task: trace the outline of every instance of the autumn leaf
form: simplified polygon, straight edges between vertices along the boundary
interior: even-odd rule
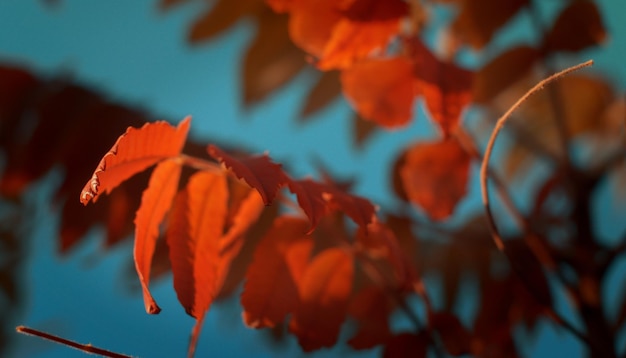
[[[414,96],[413,77],[413,64],[409,59],[402,57],[392,57],[394,58],[364,60],[343,71],[341,75],[341,80],[344,94],[362,117],[389,129],[396,129],[407,125],[413,116],[412,112]]]
[[[492,0],[453,0],[451,1],[457,3],[460,8],[458,15],[451,25],[453,31],[460,40],[470,45],[475,49],[481,49],[489,43],[496,32],[524,7],[528,5],[529,0],[514,0],[510,1]]]
[[[288,15],[277,15],[268,8],[258,12],[258,29],[252,42],[245,52],[243,64],[243,100],[245,105],[258,103],[287,83],[305,68],[307,64],[305,60],[305,54],[297,47],[293,43],[288,35],[287,29]]]
[[[376,260],[388,274],[386,278],[390,287],[403,291],[408,292],[412,291],[413,285],[417,279],[417,274],[400,247],[394,231],[378,221],[374,221],[365,228],[361,226],[356,233],[355,238],[355,246],[368,256],[371,260]]]
[[[592,46],[600,44],[607,38],[607,34],[603,24],[601,16],[595,2],[585,0],[572,2],[560,13],[552,28],[545,38],[543,45],[547,53],[563,51],[568,52],[578,52]]]
[[[486,104],[517,81],[527,74],[530,70],[541,58],[540,52],[532,47],[524,46],[519,46],[507,50],[499,55],[481,68],[476,73],[473,85],[473,100],[477,103]]]
[[[322,217],[334,210],[338,210],[343,212],[347,215],[358,225],[365,228],[372,220],[375,215],[376,209],[374,205],[366,199],[346,193],[332,185],[316,182],[310,179],[298,180],[293,180],[289,179],[289,190],[296,195],[298,203],[311,222],[311,230],[315,228]]]
[[[174,211],[168,227],[167,237],[174,280],[174,287],[177,293],[179,300],[189,315],[197,318],[207,310],[215,294],[216,274],[219,259],[220,241],[224,227],[227,210],[228,189],[225,175],[204,171],[199,171],[191,177],[185,189],[178,194]]]
[[[208,11],[203,14],[193,23],[188,35],[189,42],[196,43],[211,39],[233,26],[236,22],[242,18],[255,13],[263,8],[263,0],[242,0],[234,2],[227,0],[218,0],[210,7]]]
[[[469,104],[472,99],[472,89],[473,73],[450,62],[441,61],[418,39],[412,39],[405,42],[414,65],[415,95],[422,95],[433,120],[442,130],[444,137],[448,137],[460,123],[460,116],[465,106]]]
[[[273,163],[267,155],[246,157],[239,160],[227,154],[214,145],[209,145],[207,149],[208,153],[215,159],[221,162],[227,168],[231,170],[236,177],[243,180],[251,187],[257,190],[263,199],[264,205],[269,205],[274,199],[280,187],[287,184],[288,179],[280,164]]]
[[[311,227],[310,226],[310,231],[312,231],[323,217],[328,214],[329,210],[326,200],[324,198],[324,192],[320,184],[310,179],[305,179],[303,180],[290,180],[288,186],[290,191],[295,194],[299,205],[309,219]]]
[[[301,281],[299,288],[300,304],[296,309],[292,316],[289,327],[289,331],[297,336],[299,343],[303,350],[307,352],[324,347],[330,347],[335,344],[341,326],[346,316],[349,299],[352,289],[352,283],[354,274],[353,259],[350,254],[340,248],[330,248],[317,255],[309,265]]]
[[[359,291],[352,299],[348,309],[349,314],[357,321],[358,325],[357,331],[353,337],[349,339],[348,344],[355,349],[368,349],[384,343],[390,338],[391,334],[389,323],[389,317],[391,310],[388,297],[380,287],[372,286],[366,286]]]
[[[146,311],[150,314],[160,313],[160,309],[154,300],[149,290],[150,273],[152,258],[157,240],[159,236],[159,227],[165,215],[169,210],[177,190],[181,169],[181,163],[175,159],[171,159],[158,164],[151,177],[148,186],[142,195],[141,205],[136,214],[135,221],[135,232],[134,257],[136,269],[142,286]]]
[[[420,332],[419,334],[404,332],[393,336],[389,339],[385,345],[382,356],[385,358],[409,357],[418,358],[426,358],[429,344],[429,340],[425,332]]]
[[[318,77],[316,82],[309,91],[301,108],[299,115],[302,120],[317,113],[338,98],[341,93],[341,85],[339,75],[339,71],[328,71],[326,72],[318,73]]]
[[[383,52],[393,37],[398,35],[400,28],[400,20],[408,14],[408,6],[406,2],[401,0],[352,0],[341,11],[342,17],[334,26],[330,37],[324,48],[322,55],[316,64],[318,68],[324,71],[332,69],[339,69],[348,68],[375,52]]]
[[[430,325],[433,330],[437,331],[442,342],[448,353],[453,356],[457,356],[470,353],[471,349],[471,335],[456,316],[448,312],[436,312],[430,315]]]
[[[407,149],[404,164],[398,169],[403,188],[411,202],[423,208],[426,214],[433,220],[442,220],[448,218],[453,212],[457,204],[466,195],[469,172],[470,157],[454,138],[437,142],[419,142]]]
[[[286,315],[294,311],[299,303],[298,284],[301,280],[308,265],[309,257],[313,248],[313,239],[306,234],[309,223],[301,218],[283,216],[276,219],[272,227],[261,240],[255,252],[253,261],[248,268],[243,292],[241,296],[241,301],[243,308],[243,318],[246,325],[253,328],[273,327],[279,324],[285,319]]]
[[[233,246],[237,245],[237,241],[243,237],[247,231],[260,217],[265,207],[261,197],[257,191],[250,188],[248,193],[241,201],[238,206],[237,210],[227,231],[220,239],[220,252],[229,251],[234,250]]]
[[[114,145],[104,156],[98,165],[91,178],[81,192],[80,201],[85,205],[92,201],[96,201],[102,192],[108,193],[124,181],[132,176],[165,159],[179,155],[185,142],[191,119],[187,117],[176,128],[163,121],[151,123],[146,123],[142,128],[128,128],[126,132],[120,136]]]
[[[288,28],[291,39],[297,46],[316,58],[322,57],[327,44],[331,37],[334,27],[341,18],[341,15],[337,8],[338,3],[334,0],[301,0],[293,2],[289,9],[290,18]]]
[[[173,213],[167,231],[167,240],[170,251],[170,260],[172,264],[174,287],[180,302],[188,314],[196,319],[189,348],[189,356],[193,355],[204,317],[216,294],[218,278],[217,273],[219,262],[220,239],[223,231],[228,210],[228,189],[225,175],[204,171],[199,171],[191,177],[185,189],[179,193],[176,199]]]

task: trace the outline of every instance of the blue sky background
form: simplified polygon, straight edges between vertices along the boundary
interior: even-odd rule
[[[268,150],[277,161],[287,163],[295,177],[314,174],[311,158],[318,157],[334,172],[359,177],[358,192],[381,204],[388,204],[387,166],[401,148],[413,140],[433,136],[435,132],[422,111],[418,109],[413,123],[403,131],[377,134],[360,152],[352,148],[351,141],[351,111],[345,101],[338,101],[304,125],[295,120],[312,76],[304,74],[261,105],[247,110],[240,105],[242,54],[253,35],[254,25],[244,21],[214,41],[190,48],[186,41],[187,27],[205,7],[202,1],[162,14],[153,0],[62,0],[59,7],[45,7],[38,1],[5,0],[0,3],[0,61],[28,66],[44,76],[67,72],[80,83],[98,88],[115,100],[145,108],[166,119],[175,120],[191,114],[193,118],[191,136],[199,139],[212,138],[221,142],[236,143],[257,152]],[[47,209],[53,187],[63,173],[59,170],[50,174],[47,181],[29,192],[28,200],[34,204],[36,224],[27,229],[30,244],[28,260],[24,263],[23,290],[26,301],[16,316],[16,323],[43,329],[80,342],[88,342],[111,350],[142,357],[183,356],[193,322],[177,302],[170,280],[163,280],[154,286],[154,294],[164,311],[156,317],[145,314],[140,293],[128,293],[121,279],[132,251],[131,245],[120,245],[103,255],[98,255],[103,233],[95,227],[88,239],[69,256],[60,258],[56,253],[58,217]],[[269,346],[262,333],[243,327],[239,305],[237,300],[212,308],[205,324],[197,355],[257,356],[302,355],[292,338],[286,351],[278,351]],[[622,68],[626,52],[626,2],[599,0],[611,38],[602,51],[589,51],[589,56],[597,61],[596,70]],[[545,325],[534,346],[523,350],[532,356],[551,356],[556,346],[561,354],[573,357],[581,355],[580,344],[565,333]],[[15,335],[13,356],[52,357],[85,356],[38,340]],[[514,30],[496,40],[495,46],[510,46],[512,41],[533,41],[533,34]],[[471,182],[471,197],[460,206],[461,214],[472,210],[479,201],[477,182]],[[623,71],[611,74],[619,90],[625,89],[626,75]],[[558,10],[553,1],[546,5],[546,22]],[[520,30],[529,23],[521,15],[512,25]],[[319,352],[318,356],[335,356],[340,350]]]

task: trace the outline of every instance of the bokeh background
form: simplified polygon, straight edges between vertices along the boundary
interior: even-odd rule
[[[244,97],[242,66],[247,49],[256,32],[256,23],[245,18],[210,41],[191,44],[187,41],[190,24],[212,6],[210,1],[195,1],[164,11],[152,0],[121,1],[73,0],[39,1],[3,0],[0,5],[0,63],[21,67],[44,79],[62,78],[96,90],[109,100],[149,113],[151,117],[177,122],[188,114],[193,116],[190,138],[200,143],[227,143],[230,147],[256,152],[268,151],[276,161],[283,163],[295,177],[316,174],[321,166],[340,177],[356,179],[355,191],[382,205],[391,205],[392,197],[388,174],[392,161],[402,148],[415,139],[434,137],[437,132],[419,105],[412,124],[400,131],[377,132],[362,146],[355,145],[352,110],[345,100],[339,98],[303,121],[300,110],[310,89],[319,76],[310,66],[284,86],[251,106]],[[57,165],[43,179],[30,183],[18,206],[10,199],[2,199],[0,210],[7,218],[18,214],[20,219],[7,222],[18,235],[14,238],[11,278],[1,278],[13,283],[14,300],[5,299],[2,307],[6,334],[1,354],[8,357],[55,357],[84,356],[65,347],[11,333],[15,325],[22,324],[118,352],[145,357],[171,357],[184,355],[193,321],[178,304],[169,275],[155,282],[153,292],[164,311],[159,316],[146,315],[131,264],[132,248],[129,240],[105,249],[103,229],[95,225],[71,250],[61,254],[59,247],[59,200],[54,194],[63,177],[73,175]],[[279,345],[270,333],[247,329],[241,321],[239,301],[235,299],[215,304],[208,315],[197,352],[198,356],[303,356],[294,339],[286,336]],[[601,48],[589,50],[581,55],[596,60],[595,70],[609,72],[618,91],[626,89],[626,73],[623,60],[626,56],[626,3],[620,0],[597,1],[610,37]],[[550,325],[543,324],[522,350],[527,356],[582,356],[584,352],[579,342]],[[527,16],[522,13],[494,41],[491,50],[495,53],[514,42],[534,42]],[[478,182],[471,182],[468,196],[457,210],[456,218],[462,218],[479,207]],[[545,1],[543,14],[547,21],[558,11],[561,1]],[[315,356],[336,356],[355,353],[339,347],[311,354]],[[88,138],[99,131],[99,122],[93,121],[82,135]],[[468,290],[465,305],[475,305],[475,294]],[[60,200],[77,200],[81,187],[75,187],[75,195]],[[400,316],[394,322],[397,329],[407,325]],[[0,158],[0,174],[8,158],[4,152]],[[380,351],[372,350],[358,356],[377,356]],[[469,67],[477,61],[469,54],[465,60]],[[607,215],[619,217],[612,208],[605,208]],[[613,282],[617,286],[625,283],[618,278]]]

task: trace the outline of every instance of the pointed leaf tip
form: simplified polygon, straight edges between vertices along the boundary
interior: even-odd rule
[[[107,194],[123,182],[153,165],[165,159],[177,156],[181,153],[190,125],[191,117],[186,117],[176,128],[163,120],[151,123],[146,123],[140,128],[129,127],[117,140],[110,150],[105,154],[96,168],[92,176],[82,189],[80,196],[80,202],[85,206],[91,201],[96,202],[99,195],[103,192]]]
[[[288,178],[282,169],[282,165],[272,162],[268,155],[252,156],[240,159],[236,159],[214,145],[209,145],[207,149],[209,155],[223,164],[226,168],[230,169],[237,178],[243,180],[251,187],[257,190],[261,196],[265,205],[270,205],[274,199],[279,189],[288,183]]]

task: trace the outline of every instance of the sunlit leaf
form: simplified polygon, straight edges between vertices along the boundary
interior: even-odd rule
[[[114,145],[104,156],[98,165],[94,173],[81,192],[80,200],[85,205],[91,201],[95,201],[102,192],[109,193],[122,182],[162,160],[179,155],[185,142],[191,119],[187,117],[176,128],[165,122],[146,123],[142,128],[128,128],[126,132],[120,136]]]
[[[181,169],[180,163],[175,159],[165,161],[157,165],[153,172],[148,185],[142,196],[141,206],[137,211],[135,219],[135,234],[134,257],[136,269],[142,286],[146,311],[151,314],[159,313],[160,309],[152,297],[149,288],[151,264],[156,242],[159,236],[159,227],[166,214],[169,210],[176,193]]]
[[[350,293],[351,295],[354,270],[352,256],[344,250],[336,248],[330,248],[317,255],[310,264],[305,273],[299,286],[300,304],[295,311],[290,322],[289,331],[297,336],[299,343],[303,350],[307,352],[324,347],[329,347],[335,344],[341,326],[346,316]]]
[[[413,64],[409,59],[401,57],[365,60],[343,71],[341,77],[344,94],[362,117],[390,129],[403,127],[413,118],[412,112],[414,96],[413,81]]]
[[[298,284],[301,280],[307,267],[313,244],[312,238],[306,234],[309,223],[304,219],[292,217],[279,217],[274,221],[274,225],[265,235],[257,247],[253,260],[247,271],[246,280],[241,298],[243,309],[243,319],[247,326],[255,328],[273,327],[284,321],[286,315],[294,311],[299,303]]]
[[[452,214],[458,203],[466,195],[469,172],[470,157],[454,138],[437,142],[419,142],[408,148],[403,166],[399,169],[399,173],[403,187],[410,201],[422,208],[428,216],[434,220],[442,220],[447,218]]]

